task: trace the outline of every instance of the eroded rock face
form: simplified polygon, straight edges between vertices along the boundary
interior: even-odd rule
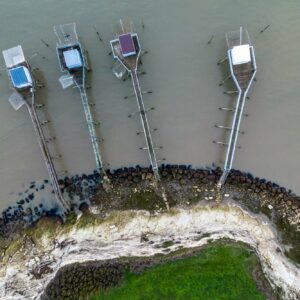
[[[167,241],[169,252],[181,247],[188,248],[201,246],[210,241],[225,238],[245,242],[255,249],[262,262],[262,268],[273,285],[279,286],[284,292],[283,299],[299,299],[300,295],[300,269],[287,260],[283,253],[284,249],[278,241],[275,230],[267,220],[262,217],[250,213],[233,203],[224,203],[218,206],[204,205],[198,205],[189,209],[175,209],[155,216],[143,211],[125,211],[116,213],[100,224],[80,229],[75,229],[63,234],[59,234],[54,238],[43,238],[38,245],[27,245],[26,251],[21,251],[11,257],[7,264],[1,267],[0,290],[1,299],[40,299],[46,287],[63,266],[73,263],[81,263],[93,260],[101,261],[126,256],[149,256],[159,253],[166,253],[166,249],[161,245]],[[40,268],[45,268],[46,272],[40,272]]]

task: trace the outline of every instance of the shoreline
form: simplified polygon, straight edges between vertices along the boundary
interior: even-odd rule
[[[234,189],[240,190],[242,188],[263,197],[270,196],[277,198],[277,196],[293,210],[300,209],[300,196],[296,195],[293,191],[263,178],[255,177],[250,173],[232,169],[228,177],[226,184],[222,187],[223,194]],[[60,209],[58,204],[54,203],[54,207],[48,210],[39,203],[42,199],[38,199],[39,195],[34,194],[40,190],[45,190],[49,189],[49,180],[46,179],[40,182],[32,181],[26,190],[18,193],[19,199],[1,212],[0,223],[0,227],[4,223],[17,220],[28,215],[35,215],[35,217],[28,221],[33,223],[46,214],[60,216]],[[194,183],[212,188],[221,174],[221,168],[192,168],[191,165],[180,165],[164,164],[159,168],[161,175],[163,184],[173,182],[182,186],[186,184],[190,185]],[[67,176],[59,180],[60,186],[64,195],[71,203],[75,207],[90,201],[94,196],[95,192],[100,192],[100,197],[103,190],[99,185],[100,175],[95,171],[90,174],[77,174],[71,177]],[[107,169],[106,172],[114,186],[128,188],[133,187],[149,187],[154,179],[153,174],[150,167],[141,167],[138,165],[135,167],[124,167],[113,170]],[[36,199],[37,203],[31,213],[25,211],[25,206]]]
[[[61,267],[74,263],[105,260],[125,256],[149,256],[166,253],[161,246],[164,242],[172,240],[173,244],[168,247],[169,252],[183,248],[199,247],[210,242],[224,238],[245,243],[254,249],[261,261],[263,270],[273,287],[279,286],[284,294],[282,299],[296,299],[300,294],[298,283],[300,279],[300,270],[284,256],[284,248],[279,242],[276,230],[269,221],[262,217],[245,210],[237,204],[231,203],[223,203],[217,206],[211,204],[204,205],[198,204],[188,209],[178,208],[155,215],[145,211],[125,211],[117,212],[104,220],[91,222],[80,228],[76,227],[81,218],[76,221],[75,226],[66,231],[56,232],[53,237],[44,235],[33,244],[27,241],[21,250],[17,251],[9,260],[9,266],[5,270],[3,264],[1,275],[3,283],[0,289],[0,295],[6,299],[34,299],[37,295],[41,296],[47,285],[55,276]],[[20,291],[26,294],[21,296]],[[34,271],[43,270],[39,273]]]
[[[0,294],[7,299],[32,299],[42,294],[45,288],[61,267],[68,264],[93,260],[105,260],[125,256],[149,256],[159,253],[166,253],[161,246],[164,242],[172,241],[173,245],[168,248],[170,252],[178,250],[178,247],[189,248],[201,246],[209,242],[225,238],[247,244],[255,250],[262,263],[263,269],[273,287],[278,286],[285,292],[284,299],[297,299],[300,292],[294,282],[300,279],[300,258],[299,254],[300,244],[300,208],[299,197],[282,187],[249,174],[234,170],[230,174],[228,181],[219,194],[215,186],[222,169],[192,169],[188,166],[180,165],[163,165],[160,169],[162,180],[157,186],[154,181],[150,168],[123,168],[107,173],[114,187],[108,192],[96,184],[91,188],[86,182],[99,178],[97,174],[69,177],[60,182],[63,191],[75,200],[76,206],[63,223],[60,214],[50,212],[42,213],[40,219],[24,229],[29,223],[24,220],[10,221],[1,225],[1,261],[0,275],[4,283],[0,288]],[[162,196],[162,187],[167,199]],[[27,290],[25,298],[21,293]]]
[[[300,248],[300,198],[290,191],[273,183],[246,173],[234,170],[229,174],[228,181],[219,194],[215,186],[217,180],[221,174],[221,169],[193,169],[189,166],[181,165],[161,165],[160,170],[162,177],[160,185],[156,186],[153,180],[153,175],[149,168],[123,168],[112,171],[107,170],[107,174],[113,185],[113,189],[107,192],[99,185],[99,174],[95,173],[81,176],[65,177],[60,183],[63,192],[73,203],[73,212],[78,213],[87,209],[96,207],[95,212],[105,219],[110,212],[122,210],[148,210],[153,214],[157,214],[175,206],[183,208],[188,208],[196,203],[213,203],[217,205],[220,200],[224,201],[230,198],[252,212],[265,214],[277,227],[281,235],[281,240],[287,245],[286,250],[290,257],[300,264],[300,256],[298,248]],[[55,207],[48,210],[43,207],[30,207],[31,203],[27,203],[17,205],[17,214],[11,214],[13,218],[0,218],[0,236],[5,240],[12,240],[24,231],[25,227],[33,225],[41,219],[50,217],[63,220],[60,211]],[[162,187],[166,195],[167,203],[162,196]],[[2,243],[2,251],[6,244]]]

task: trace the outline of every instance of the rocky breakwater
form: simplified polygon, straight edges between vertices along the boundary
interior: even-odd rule
[[[264,213],[275,224],[279,232],[282,243],[286,245],[284,250],[287,256],[299,264],[300,264],[300,198],[291,191],[272,182],[265,179],[256,177],[249,173],[242,172],[237,170],[232,170],[229,175],[226,183],[220,192],[216,188],[216,184],[222,173],[221,168],[194,169],[190,166],[182,165],[163,165],[159,168],[162,179],[158,187],[153,184],[153,175],[150,168],[142,168],[138,166],[134,168],[121,168],[113,171],[107,170],[107,174],[113,184],[114,188],[110,193],[105,192],[101,187],[97,189],[92,201],[98,208],[98,211],[104,216],[111,211],[115,210],[136,209],[144,209],[154,213],[165,211],[167,207],[159,186],[163,186],[168,202],[168,207],[172,207],[177,206],[185,208],[200,202],[219,202],[227,199],[231,199],[250,211],[254,213]]]

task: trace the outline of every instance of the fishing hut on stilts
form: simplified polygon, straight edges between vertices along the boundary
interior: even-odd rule
[[[257,70],[255,55],[253,46],[251,44],[247,30],[241,27],[239,30],[228,33],[226,37],[228,48],[227,53],[231,76],[237,88],[237,99],[235,108],[233,109],[234,115],[230,131],[229,142],[228,140],[227,146],[226,157],[222,174],[217,184],[220,189],[225,182],[229,173],[232,168],[233,161],[235,153],[241,120],[242,119],[245,102],[248,92],[253,81]]]
[[[75,22],[67,24],[54,26],[54,31],[58,39],[56,50],[61,72],[67,73],[58,78],[64,89],[73,85],[79,90],[84,111],[89,132],[96,163],[96,171],[100,174],[102,183],[110,181],[109,180],[104,169],[99,145],[100,141],[97,137],[95,127],[98,123],[94,122],[89,103],[86,91],[85,81],[86,77],[86,73],[89,69],[86,52],[82,47],[77,35]]]
[[[38,142],[44,158],[45,163],[49,173],[49,175],[57,201],[62,205],[64,211],[68,212],[70,208],[68,203],[65,200],[61,192],[56,171],[54,166],[40,122],[36,111],[35,92],[36,92],[35,83],[30,66],[26,60],[21,46],[17,46],[3,51],[3,55],[8,75],[9,76],[14,93],[9,97],[9,101],[15,110],[20,109],[25,104],[29,113],[37,136]]]
[[[122,79],[127,72],[131,78],[137,102],[139,110],[138,112],[140,116],[141,120],[146,143],[146,147],[142,148],[148,151],[150,162],[156,180],[160,181],[160,176],[156,157],[155,148],[152,141],[151,132],[148,122],[147,115],[147,111],[145,108],[143,100],[143,93],[141,90],[138,78],[138,66],[141,54],[141,48],[137,33],[133,33],[133,26],[131,21],[127,20],[121,20],[115,31],[115,39],[110,41],[113,57],[117,61],[113,68],[113,72],[118,78]]]

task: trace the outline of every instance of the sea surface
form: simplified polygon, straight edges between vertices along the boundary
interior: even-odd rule
[[[135,98],[124,100],[124,96],[134,94],[130,80],[121,82],[111,73],[112,57],[108,55],[110,51],[109,41],[113,36],[113,28],[120,18],[132,18],[142,47],[149,52],[143,57],[141,69],[148,73],[139,78],[143,90],[153,92],[144,96],[145,107],[156,107],[147,115],[151,128],[158,128],[153,134],[154,145],[164,147],[156,152],[158,158],[165,159],[165,163],[191,164],[195,167],[210,167],[214,164],[222,166],[225,155],[225,148],[214,144],[213,140],[226,142],[227,134],[213,126],[217,124],[230,126],[232,115],[217,108],[233,106],[235,97],[222,94],[226,90],[234,89],[229,83],[219,88],[219,84],[229,73],[228,65],[217,66],[217,61],[226,55],[225,33],[243,26],[248,29],[256,53],[258,72],[245,107],[248,116],[243,119],[240,129],[246,133],[239,136],[238,145],[242,148],[237,150],[233,167],[273,181],[300,194],[299,176],[300,116],[300,89],[299,54],[300,2],[295,0],[222,0],[152,0],[41,0],[0,0],[0,46],[2,50],[21,44],[31,65],[39,69],[34,76],[47,86],[37,91],[37,102],[46,104],[39,114],[41,120],[51,120],[44,128],[47,137],[55,136],[57,140],[49,144],[51,153],[62,157],[54,161],[58,172],[67,171],[69,176],[84,173],[91,173],[95,168],[94,158],[78,90],[71,87],[63,91],[58,81],[60,71],[55,51],[56,39],[53,30],[54,25],[76,22],[80,40],[89,53],[89,58],[92,69],[88,76],[88,94],[90,101],[95,103],[94,113],[101,124],[98,134],[104,141],[100,149],[107,168],[117,168],[123,166],[149,166],[148,153],[138,148],[145,146],[144,136],[135,134],[142,130],[139,117],[128,118],[129,114],[138,110]],[[15,112],[7,100],[11,92],[6,71],[2,66],[0,83],[0,211],[15,203],[32,182],[43,182],[48,176],[28,113],[24,107]],[[42,200],[52,204],[54,196],[45,188]],[[261,34],[261,30],[270,24],[269,28]],[[99,40],[96,31],[100,33],[103,43]],[[0,65],[5,65],[1,56]]]

